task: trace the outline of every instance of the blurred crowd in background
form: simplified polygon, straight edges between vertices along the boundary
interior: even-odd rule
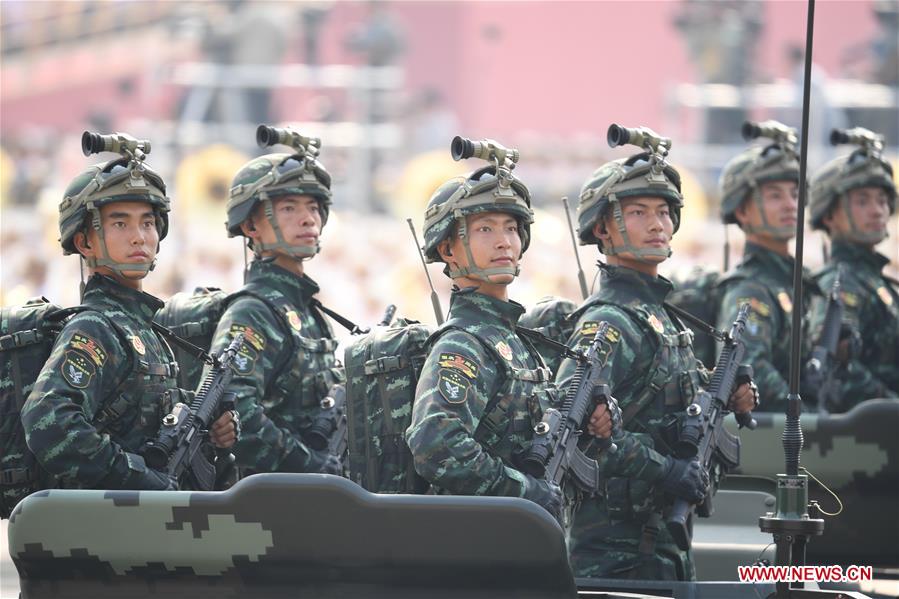
[[[693,267],[722,268],[725,230],[718,220],[717,178],[724,163],[746,145],[739,133],[743,120],[774,118],[800,126],[805,3],[684,0],[677,2],[256,2],[0,1],[0,147],[0,305],[13,305],[39,294],[65,306],[78,302],[79,260],[62,256],[57,240],[57,207],[68,181],[84,168],[109,156],[85,157],[80,153],[80,133],[122,131],[153,142],[148,162],[163,175],[173,202],[172,229],[144,289],[163,298],[202,285],[232,290],[240,286],[245,257],[240,241],[226,238],[224,207],[233,174],[251,157],[268,151],[254,146],[257,124],[288,125],[324,140],[320,159],[334,178],[334,208],[322,239],[323,252],[307,265],[307,272],[322,285],[322,302],[361,323],[377,322],[388,302],[398,305],[398,314],[432,322],[427,285],[406,219],[420,228],[428,196],[445,179],[480,165],[452,162],[448,148],[453,135],[493,138],[522,152],[516,174],[530,187],[537,213],[532,243],[511,296],[527,305],[548,294],[579,299],[574,254],[560,197],[568,196],[574,211],[581,183],[602,163],[633,150],[610,150],[604,141],[607,125],[648,126],[675,140],[669,159],[683,173],[686,208],[665,274],[683,273]],[[831,148],[827,142],[832,127],[863,126],[886,135],[887,155],[899,172],[899,1],[822,2],[817,9],[809,157],[810,171],[849,148]],[[894,215],[888,239],[878,249],[893,259],[887,270],[899,275],[899,227]],[[822,262],[822,237],[808,230],[805,263],[812,268]],[[590,279],[598,253],[591,247],[577,249]],[[743,234],[730,228],[731,265],[740,258]],[[443,298],[448,297],[449,281],[432,265],[431,276]]]

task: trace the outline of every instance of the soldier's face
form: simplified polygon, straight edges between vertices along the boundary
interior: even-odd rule
[[[113,261],[122,264],[137,264],[144,265],[152,263],[156,258],[159,242],[159,238],[154,211],[149,204],[141,202],[116,202],[100,207],[101,224],[109,257]],[[90,227],[86,236],[87,244],[77,248],[86,257],[104,258],[98,232]],[[109,276],[133,288],[135,286],[123,280],[121,276],[106,267],[98,267],[96,271]],[[146,276],[146,271],[130,271],[122,269],[125,279],[140,280]]]
[[[853,233],[852,222],[860,233],[874,236],[885,233],[890,212],[887,192],[882,187],[867,186],[850,190],[846,195],[846,201],[841,201],[837,203],[829,218],[823,220],[834,237],[847,237]],[[851,222],[846,212],[847,206],[851,216]]]
[[[762,184],[759,189],[764,217],[764,222],[757,202],[751,197],[747,198],[737,210],[738,219],[742,216],[744,222],[757,230],[767,222],[768,227],[785,231],[791,231],[790,238],[794,233],[798,211],[798,185],[792,181],[770,181]],[[760,230],[759,234],[764,235]]]
[[[514,270],[518,265],[521,255],[522,244],[517,219],[506,213],[489,212],[466,216],[466,225],[468,232],[468,242],[477,268],[486,269],[507,267]],[[450,243],[451,257],[462,267],[469,266],[468,257],[461,238],[456,234]],[[514,274],[498,274],[489,276],[491,283],[508,284],[514,280]]]
[[[314,246],[318,241],[321,230],[322,217],[318,201],[314,197],[307,195],[289,195],[276,198],[272,201],[272,207],[275,218],[287,243],[296,246]],[[273,244],[278,240],[273,228],[260,205],[254,211],[252,219],[255,230],[248,233],[255,239],[259,239],[266,244]]]
[[[668,250],[673,235],[674,227],[669,205],[665,199],[653,197],[634,197],[621,200],[622,214],[630,244],[639,249],[650,249]],[[594,233],[603,240],[605,246],[618,248],[625,245],[625,241],[619,230],[611,211],[608,210],[603,227],[598,225]],[[641,256],[641,260],[660,263],[667,259],[667,256],[655,255]],[[624,265],[628,266],[627,261],[635,259],[628,251],[618,255]]]

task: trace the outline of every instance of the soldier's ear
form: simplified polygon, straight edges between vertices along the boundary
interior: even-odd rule
[[[448,237],[438,244],[437,249],[438,253],[443,261],[448,264],[449,260],[448,259],[453,257],[451,246],[452,245],[451,241]]]
[[[594,225],[592,230],[593,234],[596,238],[601,240],[605,242],[609,240],[610,236],[604,219],[599,219]]]
[[[93,257],[94,251],[89,242],[87,236],[84,232],[77,232],[73,238],[73,244],[78,252],[85,257]]]
[[[240,227],[242,231],[245,236],[255,240],[259,238],[259,234],[251,216],[241,223]]]

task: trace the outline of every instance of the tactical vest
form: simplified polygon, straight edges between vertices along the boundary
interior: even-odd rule
[[[518,469],[521,455],[527,451],[534,434],[534,428],[540,421],[546,409],[556,404],[557,392],[552,382],[552,374],[534,347],[528,340],[516,335],[516,339],[525,346],[530,354],[538,363],[538,368],[529,368],[523,364],[516,363],[516,352],[512,351],[512,361],[501,355],[497,346],[509,340],[509,332],[494,326],[486,326],[480,322],[477,334],[469,331],[464,323],[450,319],[435,333],[430,342],[431,347],[438,337],[451,329],[462,330],[477,340],[487,351],[502,372],[502,383],[499,390],[487,403],[474,434],[474,439],[484,447],[490,455]]]
[[[266,410],[268,416],[280,426],[301,432],[310,426],[313,417],[320,409],[320,400],[324,398],[333,384],[346,382],[344,369],[337,361],[334,354],[339,342],[333,338],[333,332],[328,322],[314,307],[308,307],[314,320],[327,337],[313,338],[304,336],[291,323],[287,313],[296,311],[296,306],[280,293],[271,294],[271,289],[266,289],[263,297],[262,289],[255,289],[252,283],[241,292],[261,300],[279,317],[284,331],[288,333],[291,342],[289,347],[282,349],[273,374],[266,383],[266,390],[259,402]]]

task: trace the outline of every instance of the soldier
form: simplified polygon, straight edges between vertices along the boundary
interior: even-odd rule
[[[623,433],[616,437],[617,453],[603,452],[599,458],[605,485],[596,497],[584,501],[575,517],[570,546],[572,566],[576,576],[680,580],[696,578],[690,552],[680,551],[662,522],[662,512],[674,496],[697,504],[705,495],[709,485],[708,475],[698,462],[673,458],[671,433],[698,388],[708,383],[708,373],[692,353],[692,333],[662,306],[673,285],[658,274],[658,265],[670,257],[670,240],[679,227],[682,202],[679,174],[658,155],[643,153],[602,165],[583,185],[578,212],[578,234],[582,245],[595,244],[608,261],[600,264],[600,289],[573,313],[575,331],[568,343],[571,348],[587,349],[602,323],[610,324],[599,354],[604,365],[602,375],[623,411]],[[753,386],[741,385],[731,397],[730,408],[746,413],[755,405]],[[568,358],[561,365],[555,380],[564,394],[578,365]]]
[[[813,228],[825,231],[832,241],[830,261],[815,275],[821,290],[830,290],[839,270],[844,323],[860,334],[861,348],[840,370],[840,397],[844,399],[841,406],[827,406],[830,411],[845,411],[865,399],[899,396],[899,283],[881,273],[889,259],[875,251],[875,246],[887,237],[887,224],[889,216],[894,213],[897,193],[891,165],[881,158],[877,141],[882,145],[882,138],[864,130],[867,137],[861,147],[849,155],[839,157],[822,167],[812,178],[810,189],[810,220]],[[812,306],[811,331],[819,331],[826,311],[826,302],[816,301]]]
[[[530,243],[530,226],[533,221],[529,192],[525,185],[499,164],[448,180],[433,193],[425,211],[424,249],[428,262],[444,262],[444,271],[454,282],[448,319],[434,336],[417,385],[411,424],[405,434],[414,459],[415,470],[442,494],[524,497],[547,509],[558,521],[563,522],[563,492],[553,483],[524,474],[516,464],[517,457],[526,450],[545,409],[554,402],[555,393],[550,374],[534,347],[514,329],[525,308],[508,298],[507,289],[519,273],[519,261]],[[597,409],[595,425],[608,434],[610,427],[608,413]]]
[[[315,451],[301,440],[332,384],[345,383],[345,376],[335,357],[337,342],[328,323],[313,305],[319,286],[304,273],[304,262],[316,256],[320,250],[320,233],[327,221],[331,204],[330,175],[315,157],[317,146],[299,143],[295,153],[273,153],[252,159],[234,176],[227,208],[227,229],[230,237],[244,236],[255,257],[245,275],[245,285],[227,307],[213,336],[212,352],[222,351],[238,332],[246,335],[228,389],[236,394],[236,405],[242,416],[240,440],[233,449],[238,464],[246,472],[322,472],[339,474],[341,462],[325,450]]]
[[[157,435],[163,416],[170,411],[164,391],[175,387],[176,364],[169,345],[150,326],[154,314],[164,303],[142,291],[142,282],[155,265],[160,242],[167,234],[170,205],[163,180],[142,161],[143,153],[133,147],[132,154],[87,169],[69,184],[60,207],[60,239],[64,254],[78,254],[87,264],[91,276],[84,288],[82,304],[90,309],[77,313],[64,326],[24,406],[21,417],[28,445],[45,471],[59,478],[62,486],[78,488],[172,490],[178,485],[165,474],[147,467],[138,450]],[[219,447],[230,447],[236,439],[234,413],[226,412],[212,425],[211,439]]]
[[[718,327],[727,330],[736,317],[741,303],[750,303],[750,313],[745,332],[746,360],[754,368],[754,379],[759,389],[761,410],[783,412],[787,406],[791,320],[794,307],[792,290],[794,261],[789,252],[788,243],[795,235],[798,207],[799,164],[794,145],[795,134],[789,139],[779,138],[769,145],[752,147],[733,158],[724,168],[721,178],[721,219],[726,224],[737,224],[744,232],[746,239],[743,259],[734,270],[722,279],[719,295],[722,299],[718,314]],[[809,279],[804,296],[805,304],[818,287]]]

